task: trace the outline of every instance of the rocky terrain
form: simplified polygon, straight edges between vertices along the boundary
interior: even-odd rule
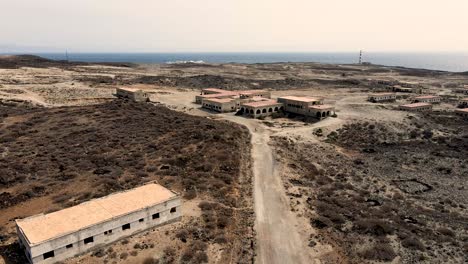
[[[339,65],[312,63],[228,64],[163,64],[151,65],[74,63],[51,61],[35,57],[0,57],[0,227],[0,262],[19,263],[23,261],[15,243],[13,223],[15,218],[56,210],[116,191],[138,186],[142,181],[156,180],[184,196],[184,217],[182,222],[144,233],[72,260],[66,263],[245,263],[250,262],[279,263],[293,259],[300,263],[462,263],[468,262],[467,156],[468,146],[467,121],[453,114],[458,100],[464,96],[458,90],[468,84],[468,74],[374,65]],[[261,120],[246,119],[233,113],[219,114],[203,110],[193,102],[200,89],[211,87],[230,89],[270,89],[273,98],[286,95],[323,96],[327,104],[336,105],[336,115],[321,121],[284,115],[279,115]],[[398,93],[396,103],[371,103],[366,101],[369,92],[386,91],[394,85],[406,85],[421,88],[423,94],[439,94],[443,99],[429,114],[398,111],[398,105],[408,103],[415,94]],[[113,99],[115,88],[122,86],[139,88],[150,94],[152,104],[138,104]],[[288,242],[284,247],[282,237],[288,236]]]
[[[135,248],[140,256],[157,256],[166,263],[182,260],[186,263],[219,262],[250,263],[253,256],[253,217],[251,193],[251,177],[249,169],[249,135],[244,128],[231,124],[183,114],[158,106],[120,101],[114,101],[109,103],[87,106],[47,108],[39,108],[0,104],[0,154],[0,207],[1,239],[0,254],[9,263],[24,263],[25,259],[18,253],[13,219],[44,212],[51,212],[118,191],[132,188],[155,179],[161,184],[182,194],[189,212],[182,223],[175,225],[165,235],[174,242],[163,245],[147,237],[145,244],[153,247]],[[116,261],[120,258],[106,248],[92,255],[95,263]],[[137,256],[128,256],[130,260],[137,261]],[[201,212],[190,217],[192,210]]]
[[[311,248],[318,242],[331,243],[348,263],[360,263],[368,261],[398,261],[404,263],[462,263],[468,259],[468,209],[465,204],[468,197],[468,169],[467,165],[468,149],[468,124],[460,118],[442,114],[433,114],[425,116],[411,117],[401,123],[385,122],[357,122],[346,125],[321,137],[320,143],[296,142],[284,137],[276,137],[275,144],[278,154],[288,165],[289,172],[285,178],[290,193],[292,206],[309,217],[311,225],[320,231],[311,238]]]

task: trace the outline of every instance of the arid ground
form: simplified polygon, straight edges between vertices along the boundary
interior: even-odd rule
[[[146,232],[66,262],[73,263],[240,263],[464,263],[468,261],[468,131],[468,121],[452,114],[458,99],[463,96],[455,90],[468,84],[468,74],[366,65],[333,65],[309,63],[245,64],[176,64],[172,65],[90,64],[45,61],[32,57],[14,58],[0,58],[0,254],[5,263],[23,263],[15,241],[14,219],[56,210],[116,191],[131,188],[149,180],[158,180],[162,185],[180,192],[184,198],[184,216],[181,222]],[[193,102],[200,89],[211,87],[231,89],[270,89],[274,98],[285,95],[324,96],[325,102],[336,105],[336,116],[320,121],[284,115],[259,120],[205,111]],[[399,94],[396,103],[370,103],[366,101],[368,92],[385,91],[390,85],[416,81],[425,93],[442,95],[443,103],[434,106],[434,112],[425,114],[398,111],[397,106],[408,101],[412,94]],[[113,98],[114,89],[121,86],[141,88],[150,94],[152,103],[133,103]]]

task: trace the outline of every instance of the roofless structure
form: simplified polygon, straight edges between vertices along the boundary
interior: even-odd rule
[[[118,240],[157,226],[179,220],[181,216],[181,200],[179,195],[155,183],[150,183],[134,189],[113,194],[102,198],[92,200],[72,207],[48,214],[40,214],[16,221],[16,225],[20,243],[30,263],[53,263],[82,254],[95,248],[109,244]]]

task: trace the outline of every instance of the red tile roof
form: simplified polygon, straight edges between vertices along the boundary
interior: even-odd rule
[[[282,103],[280,103],[274,100],[262,100],[264,101],[260,101],[247,103],[242,104],[242,106],[253,107],[258,107],[273,106],[282,105]]]
[[[321,101],[322,99],[323,98],[315,97],[309,97],[291,96],[285,96],[283,97],[278,98],[281,99],[290,100],[294,101],[303,102],[309,103],[307,102],[312,102]]]

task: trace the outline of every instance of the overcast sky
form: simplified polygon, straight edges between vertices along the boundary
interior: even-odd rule
[[[0,0],[0,53],[17,50],[26,51],[61,51],[67,49],[73,52],[231,52],[253,51],[316,52],[355,51],[361,49],[369,51],[412,51],[429,52],[433,51],[468,52],[468,0],[258,0]]]

